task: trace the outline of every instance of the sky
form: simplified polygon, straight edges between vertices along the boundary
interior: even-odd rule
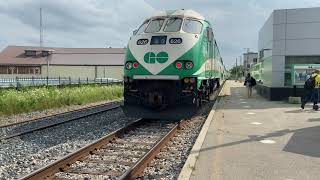
[[[250,48],[251,51],[257,51],[258,37],[258,32],[274,9],[283,9],[313,7],[320,7],[320,0],[187,0],[88,0],[0,0],[0,51],[9,45],[28,46],[39,46],[39,9],[42,8],[44,33],[44,46],[51,47],[125,47],[133,30],[137,29],[144,20],[156,12],[162,10],[187,9],[193,9],[201,14],[210,21],[213,26],[213,31],[226,67],[229,68],[235,64],[235,59],[240,57],[242,53],[246,52],[245,48]]]

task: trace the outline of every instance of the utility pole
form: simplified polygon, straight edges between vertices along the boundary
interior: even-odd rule
[[[43,31],[42,16],[42,8],[40,8],[40,47],[44,46],[43,45]]]
[[[242,60],[242,56],[238,57],[240,58],[240,76],[242,76],[243,67]]]
[[[240,63],[239,64],[240,77],[242,77],[243,73],[242,74],[243,70],[242,57],[243,56],[239,56]]]
[[[44,47],[43,46],[43,26],[42,13],[42,9],[40,6],[40,48]],[[53,55],[48,54],[50,55],[46,56],[47,64],[47,80],[49,77],[49,62],[52,57],[51,56]]]
[[[236,82],[238,79],[238,72],[237,68],[238,70],[237,59],[236,57],[236,70],[235,68],[236,72]]]

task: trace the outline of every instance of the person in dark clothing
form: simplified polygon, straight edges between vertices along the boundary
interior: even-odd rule
[[[252,95],[252,87],[256,85],[256,81],[255,80],[250,74],[251,73],[248,73],[245,79],[244,85],[247,87],[248,98],[250,98]]]
[[[301,108],[304,109],[306,103],[310,101],[313,102],[313,106],[317,105],[318,99],[318,89],[316,89],[317,85],[317,79],[319,82],[319,72],[317,69],[306,81],[304,86],[305,92],[304,98],[302,100],[301,104]]]
[[[305,89],[305,94],[303,100],[302,98],[301,108],[304,109],[306,103],[310,101],[313,102],[314,105],[318,104],[315,102],[316,97],[315,99],[315,93],[314,89]]]

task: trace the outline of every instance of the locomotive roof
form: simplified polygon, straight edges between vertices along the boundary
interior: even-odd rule
[[[183,9],[179,10],[174,10],[160,11],[155,14],[154,13],[154,17],[153,15],[152,18],[157,17],[170,16],[174,16],[189,17],[198,19],[202,20],[206,20],[205,19],[202,15],[197,12],[193,10],[186,10]]]

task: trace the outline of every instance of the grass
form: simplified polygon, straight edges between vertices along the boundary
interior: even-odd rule
[[[121,99],[123,95],[123,90],[122,86],[118,85],[106,86],[92,85],[94,86],[68,87],[59,88],[55,87],[28,88],[24,88],[17,90],[13,89],[0,91],[0,115],[10,115],[24,113],[33,111],[42,110],[61,107],[73,105],[81,105],[89,103],[108,100],[108,101]]]

